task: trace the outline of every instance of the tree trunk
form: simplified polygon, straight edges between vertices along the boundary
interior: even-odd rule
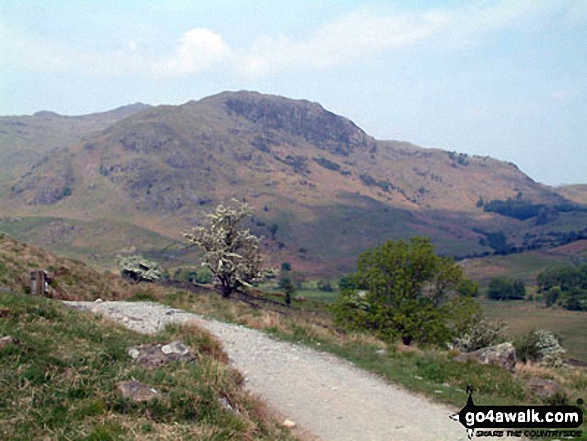
[[[402,338],[401,336],[402,343],[407,346],[409,346],[412,340],[412,337],[410,336],[403,336]]]
[[[233,291],[233,288],[228,284],[222,283],[221,290],[222,288],[222,295],[225,299],[226,298],[230,297]]]

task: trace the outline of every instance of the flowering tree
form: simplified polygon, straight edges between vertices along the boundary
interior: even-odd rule
[[[213,214],[208,215],[209,221],[207,225],[195,227],[191,231],[183,233],[189,246],[196,246],[204,250],[204,255],[202,265],[208,267],[216,279],[224,297],[228,297],[243,287],[251,286],[252,283],[263,281],[268,273],[262,269],[262,260],[259,249],[259,239],[240,223],[251,214],[247,204],[233,199],[229,206],[219,205]]]

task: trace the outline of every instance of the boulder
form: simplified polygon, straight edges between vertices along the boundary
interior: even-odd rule
[[[556,381],[535,377],[533,377],[525,381],[526,384],[532,392],[534,394],[542,398],[552,398],[558,394],[563,394],[564,392],[562,386],[555,382]]]
[[[482,364],[491,364],[501,366],[511,371],[514,371],[517,360],[514,346],[510,343],[502,343],[497,345],[484,348],[471,352],[458,355],[455,359],[457,361],[462,361],[473,360]]]
[[[193,362],[196,358],[192,351],[188,348],[180,341],[173,341],[169,343],[151,344],[146,344],[139,346],[130,348],[128,354],[133,358],[136,363],[146,367],[153,368],[173,362],[178,361]]]
[[[146,402],[150,401],[154,398],[159,396],[159,392],[153,388],[145,384],[135,380],[127,381],[118,384],[117,388],[119,392],[123,397],[131,400],[134,402]]]

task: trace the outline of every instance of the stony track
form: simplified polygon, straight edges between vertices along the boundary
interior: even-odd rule
[[[100,313],[135,331],[152,334],[157,332],[169,323],[183,323],[195,321],[220,339],[234,366],[244,375],[246,387],[278,412],[299,425],[312,438],[330,441],[413,441],[467,440],[465,430],[460,424],[449,419],[449,415],[455,410],[433,402],[385,382],[376,376],[368,373],[339,358],[298,345],[277,341],[260,332],[242,326],[204,319],[198,315],[150,302],[63,302],[75,308]]]

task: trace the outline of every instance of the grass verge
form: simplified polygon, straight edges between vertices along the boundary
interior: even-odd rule
[[[475,390],[475,404],[482,405],[576,404],[578,398],[584,399],[587,388],[587,370],[577,368],[549,369],[519,362],[515,374],[496,366],[482,365],[472,362],[461,363],[454,360],[455,353],[432,348],[419,348],[415,346],[389,345],[366,334],[358,333],[345,333],[333,326],[325,305],[319,302],[294,303],[294,308],[278,307],[274,304],[270,304],[271,310],[256,308],[235,300],[225,300],[215,293],[194,294],[179,290],[167,291],[152,286],[148,298],[227,322],[233,322],[263,331],[279,339],[302,344],[337,355],[368,371],[378,374],[390,382],[401,385],[410,390],[447,404],[457,410],[463,407],[467,400],[466,386],[471,385]],[[547,399],[543,399],[533,394],[524,382],[532,376],[555,380],[565,389],[565,395]],[[583,431],[583,440],[587,440],[587,424],[580,427]]]
[[[193,326],[173,326],[156,336],[140,335],[93,315],[76,312],[54,301],[23,295],[0,293],[0,336],[12,336],[19,341],[0,346],[0,438],[14,440],[48,439],[63,440],[96,440],[141,439],[173,440],[182,439],[215,440],[289,440],[294,438],[278,424],[260,402],[250,397],[240,386],[242,379],[239,373],[226,364],[227,360],[218,342],[207,332]],[[189,363],[175,362],[152,370],[134,364],[128,354],[128,347],[145,343],[166,342],[180,338],[196,355],[196,361]],[[145,383],[160,392],[160,397],[148,402],[135,403],[117,393],[117,384],[132,379]]]

